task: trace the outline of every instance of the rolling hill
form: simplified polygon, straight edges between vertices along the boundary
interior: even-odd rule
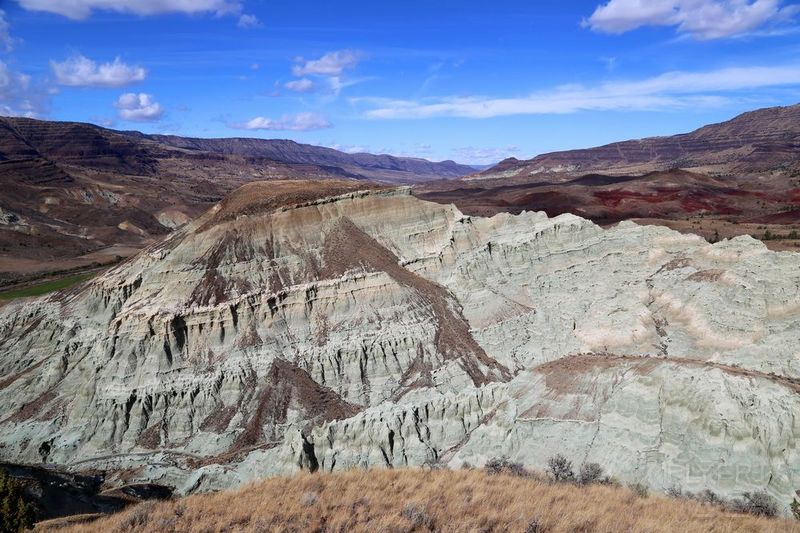
[[[713,240],[749,233],[760,237],[768,233],[784,236],[800,229],[800,105],[769,108],[743,114],[727,122],[706,126],[688,134],[627,141],[594,148],[545,154],[526,161],[508,159],[489,169],[451,182],[433,182],[416,186],[415,194],[428,200],[456,204],[466,213],[486,216],[501,212],[544,211],[551,216],[572,212],[604,225],[629,220],[666,225],[675,229],[694,232]],[[770,247],[796,249],[800,241],[769,241]]]
[[[126,256],[198,215],[235,188],[253,180],[342,178],[393,183],[409,183],[461,176],[475,169],[448,161],[440,163],[384,155],[354,154],[282,140],[242,139],[194,139],[111,130],[85,123],[53,122],[21,118],[0,118],[0,184],[4,188],[0,203],[0,278],[32,271],[66,269],[115,260],[119,256]]]
[[[570,176],[593,173],[620,175],[642,174],[679,168],[711,175],[728,176],[768,173],[795,176],[800,175],[800,104],[794,106],[766,108],[745,113],[725,122],[705,126],[690,133],[618,142],[599,147],[542,154],[530,160],[507,159],[491,169],[472,175],[466,179],[518,178],[554,175],[561,175],[563,180]]]

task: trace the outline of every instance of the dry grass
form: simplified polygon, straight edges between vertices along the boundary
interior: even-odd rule
[[[517,531],[521,532],[636,531],[727,532],[740,531],[800,531],[800,523],[732,514],[694,502],[657,496],[639,497],[626,488],[599,485],[582,487],[566,484],[553,485],[538,479],[485,474],[482,470],[374,470],[326,474],[308,474],[264,480],[235,491],[196,496],[169,502],[141,504],[126,511],[94,522],[72,527],[73,531],[105,532],[112,531],[348,531]]]

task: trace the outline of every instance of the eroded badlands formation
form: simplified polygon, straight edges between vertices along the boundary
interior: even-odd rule
[[[0,307],[0,457],[5,460],[114,470],[119,483],[142,480],[175,485],[182,493],[232,486],[255,477],[298,470],[417,465],[427,462],[479,465],[502,454],[538,469],[558,451],[577,463],[595,460],[622,481],[646,483],[658,490],[678,484],[689,490],[709,488],[730,496],[763,487],[786,507],[800,484],[800,344],[800,254],[770,252],[758,241],[745,237],[713,244],[660,227],[622,223],[608,231],[571,214],[550,218],[541,213],[468,218],[454,207],[417,200],[406,189],[364,188],[363,183],[326,181],[256,183],[243,187],[215,208],[136,257],[71,291]]]

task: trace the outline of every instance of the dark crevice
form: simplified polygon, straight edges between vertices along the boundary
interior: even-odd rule
[[[305,435],[302,435],[303,442],[302,446],[303,450],[303,455],[308,468],[311,473],[315,472],[319,469],[319,464],[317,458],[315,454],[315,449],[314,444],[307,439]]]

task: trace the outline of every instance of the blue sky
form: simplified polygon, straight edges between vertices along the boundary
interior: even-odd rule
[[[363,2],[359,1],[147,0],[0,0],[0,113],[92,122],[114,128],[205,137],[242,136],[289,139],[352,151],[359,150],[485,164],[510,156],[527,158],[546,151],[591,146],[616,140],[682,132],[756,108],[800,102],[800,10],[797,2],[774,0],[726,0],[448,1]]]

